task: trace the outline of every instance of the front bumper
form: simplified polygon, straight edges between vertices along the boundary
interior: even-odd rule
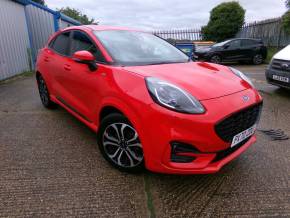
[[[267,69],[265,73],[266,79],[268,83],[273,85],[285,88],[290,88],[290,72],[277,70],[271,69]],[[276,80],[273,79],[273,75],[279,76],[283,77],[288,78],[289,82],[285,82]]]
[[[215,158],[219,152],[229,149],[231,143],[223,141],[215,132],[215,124],[232,114],[258,103],[262,101],[262,99],[258,92],[252,89],[248,89],[243,91],[230,95],[214,99],[206,100],[201,102],[207,110],[205,114],[193,115],[177,113],[166,109],[156,104],[150,105],[148,112],[141,117],[142,129],[138,131],[143,146],[146,168],[155,172],[179,174],[195,174],[212,173],[217,172],[220,168],[243,152],[252,144],[256,141],[256,137],[253,136],[236,150],[223,158],[215,161]],[[182,142],[194,146],[200,153],[196,159],[190,163],[177,163],[171,161],[171,141]],[[247,102],[242,101],[245,94],[250,98]]]

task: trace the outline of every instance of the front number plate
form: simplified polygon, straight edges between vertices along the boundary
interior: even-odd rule
[[[275,75],[274,74],[272,78],[275,80],[284,82],[289,83],[289,78],[281,76]]]
[[[234,147],[235,146],[246,139],[254,134],[256,129],[256,125],[253,126],[249,128],[250,129],[245,130],[242,132],[234,136],[233,140],[232,141],[231,147]]]

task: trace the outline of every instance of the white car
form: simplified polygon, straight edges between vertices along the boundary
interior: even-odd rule
[[[266,71],[266,78],[268,82],[268,83],[281,87],[286,88],[290,88],[290,45],[289,45],[283,49],[273,56],[273,58],[267,70]]]

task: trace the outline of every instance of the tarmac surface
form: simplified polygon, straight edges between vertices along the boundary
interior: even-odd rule
[[[272,139],[260,131],[257,132],[258,141],[242,155],[224,167],[220,172],[210,175],[202,175],[182,176],[155,174],[148,171],[138,175],[132,175],[120,172],[111,167],[102,157],[96,145],[96,134],[60,107],[55,110],[48,110],[42,107],[37,91],[34,77],[27,77],[8,82],[0,85],[0,217],[138,217],[227,217],[231,216],[240,217],[290,217],[290,140],[281,141]],[[290,137],[290,91],[281,89],[267,84],[264,77],[264,71],[267,65],[255,66],[235,66],[251,77],[264,98],[264,107],[259,130],[281,129]]]

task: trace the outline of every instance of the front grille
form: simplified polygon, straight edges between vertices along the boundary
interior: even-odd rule
[[[258,121],[262,108],[262,103],[252,106],[247,108],[234,114],[215,125],[215,130],[217,134],[220,138],[226,142],[230,142],[232,141],[234,136],[251,127]]]
[[[282,60],[278,59],[274,59],[271,65],[271,68],[276,70],[290,72],[290,61]]]

